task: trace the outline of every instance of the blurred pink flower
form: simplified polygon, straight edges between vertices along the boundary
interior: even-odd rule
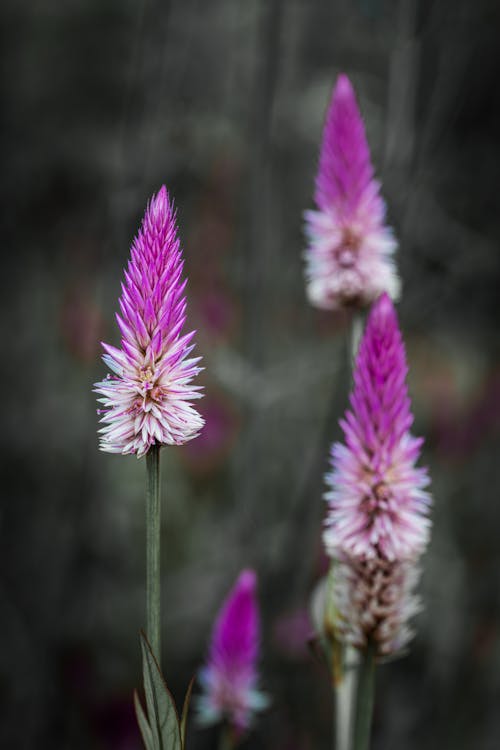
[[[273,637],[277,648],[291,658],[301,659],[309,654],[308,644],[314,632],[310,617],[306,608],[301,608],[294,611],[284,614],[275,621],[273,629]]]
[[[203,691],[198,700],[198,719],[200,724],[207,725],[226,719],[237,736],[251,725],[253,714],[267,706],[267,697],[257,689],[258,676],[257,663],[259,652],[259,619],[256,595],[256,573],[251,570],[243,570],[224,603],[215,622],[206,667],[200,671],[199,678]]]
[[[326,117],[316,179],[315,202],[318,210],[305,211],[305,229],[309,244],[305,253],[307,292],[311,304],[322,309],[335,310],[348,306],[366,306],[386,290],[394,299],[399,295],[400,284],[393,258],[397,243],[390,228],[385,225],[385,204],[380,194],[380,185],[375,179],[363,122],[351,83],[346,75],[342,74],[338,77]]]
[[[103,359],[115,374],[96,384],[99,401],[104,404],[100,444],[101,450],[123,454],[134,453],[141,458],[153,444],[181,444],[196,437],[204,421],[189,402],[200,397],[200,387],[191,385],[191,380],[201,371],[197,364],[200,358],[187,358],[194,346],[190,344],[195,332],[180,336],[185,320],[186,299],[183,295],[186,283],[181,278],[183,265],[173,204],[164,185],[149,203],[139,232],[133,243],[119,302],[121,313],[116,316],[122,334],[121,349],[102,343],[106,352]]]
[[[227,459],[229,453],[234,444],[240,425],[240,418],[235,406],[227,395],[212,388],[205,393],[205,397],[200,405],[200,413],[204,421],[204,428],[198,439],[188,444],[182,452],[182,460],[188,466],[189,470],[198,475],[208,474],[218,469]]]
[[[64,345],[71,355],[86,365],[94,363],[98,348],[98,342],[104,331],[104,321],[101,309],[93,300],[87,285],[80,278],[78,283],[71,284],[65,291],[60,310],[60,329]]]
[[[230,292],[220,280],[207,278],[205,284],[198,283],[196,287],[196,298],[190,310],[190,320],[194,321],[207,347],[217,346],[231,338],[238,329],[240,316],[240,309]]]

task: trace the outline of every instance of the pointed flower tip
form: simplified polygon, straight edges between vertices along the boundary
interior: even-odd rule
[[[387,293],[382,293],[374,303],[371,308],[368,317],[364,338],[368,346],[377,339],[389,337],[395,342],[400,341],[397,345],[402,366],[406,368],[406,355],[399,325],[398,315],[392,299]],[[358,355],[360,354],[361,346],[358,351]]]
[[[244,569],[240,574],[237,580],[236,586],[239,590],[247,592],[255,592],[257,585],[257,579],[256,572],[252,569]]]
[[[354,89],[348,76],[344,73],[340,73],[337,78],[333,94],[334,99],[349,98],[355,100],[355,94]]]
[[[241,572],[225,600],[222,606],[217,622],[215,641],[217,637],[228,638],[232,642],[236,637],[237,649],[242,649],[242,637],[246,635],[248,650],[245,658],[252,660],[251,653],[255,650],[258,639],[258,611],[256,590],[257,586],[257,577],[255,571],[246,569]]]
[[[152,195],[148,205],[147,212],[155,218],[164,214],[173,213],[174,209],[173,201],[170,197],[166,186],[163,184],[157,193]]]
[[[384,327],[392,322],[397,326],[397,314],[393,302],[387,292],[383,292],[374,303],[370,312],[370,318],[376,323],[378,327]]]

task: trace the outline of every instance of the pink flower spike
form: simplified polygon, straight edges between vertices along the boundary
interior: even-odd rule
[[[369,640],[376,642],[378,656],[391,654],[402,648],[413,635],[406,622],[419,608],[419,600],[412,594],[419,575],[417,561],[427,545],[431,525],[428,516],[431,499],[426,489],[429,483],[427,470],[415,467],[423,440],[411,436],[412,417],[406,382],[407,367],[404,347],[394,306],[385,292],[372,307],[356,359],[353,390],[350,399],[351,407],[341,422],[345,443],[334,443],[331,452],[331,471],[326,477],[328,510],[325,524],[324,541],[327,553],[337,561],[334,597],[339,616],[338,633],[345,641],[364,648]]]
[[[255,712],[264,709],[268,704],[268,698],[257,689],[258,676],[257,663],[259,652],[259,618],[256,594],[256,573],[252,570],[243,570],[221,608],[214,626],[206,666],[199,672],[199,680],[204,693],[198,698],[198,719],[200,724],[206,726],[224,719],[228,721],[236,736],[240,736],[251,724]]]
[[[428,541],[430,526],[428,515],[430,497],[425,488],[429,482],[427,471],[414,467],[420,451],[421,441],[409,434],[412,418],[405,379],[407,370],[404,347],[394,306],[386,293],[372,307],[356,359],[353,390],[350,397],[351,407],[341,422],[346,444],[334,443],[331,455],[332,472],[325,477],[330,489],[325,495],[329,508],[324,539],[328,553],[334,557],[349,556],[366,560],[381,557],[389,561],[412,559],[423,551]]]
[[[103,360],[114,373],[95,385],[95,392],[101,397],[97,400],[103,404],[100,433],[100,450],[115,453],[145,455],[152,445],[181,444],[197,436],[204,422],[190,402],[201,397],[200,386],[191,385],[191,380],[202,370],[197,365],[199,358],[187,358],[193,347],[189,345],[194,333],[180,336],[185,320],[184,283],[181,278],[183,264],[174,208],[164,185],[149,202],[138,234],[133,243],[119,303],[121,314],[116,317],[122,335],[121,350],[103,343],[105,353]]]
[[[400,284],[393,258],[397,245],[391,229],[385,225],[385,204],[380,194],[380,185],[375,179],[363,122],[351,83],[345,74],[340,74],[337,80],[325,121],[316,180],[315,201],[318,210],[305,211],[305,231],[309,245],[305,252],[307,292],[310,303],[322,309],[335,310],[351,306],[360,307],[368,305],[385,290],[394,300],[399,296]]]

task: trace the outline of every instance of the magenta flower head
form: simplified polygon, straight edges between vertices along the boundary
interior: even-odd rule
[[[164,185],[149,202],[140,230],[132,245],[131,253],[119,302],[121,314],[115,315],[123,338],[119,349],[105,343],[103,360],[114,373],[95,385],[102,408],[100,449],[114,453],[145,455],[152,445],[181,444],[196,436],[203,425],[203,420],[189,402],[200,397],[200,387],[190,383],[200,371],[198,358],[189,358],[195,332],[181,335],[186,316],[185,281],[181,279],[183,266],[174,208]]]
[[[372,559],[380,555],[390,561],[411,558],[422,552],[428,540],[430,523],[427,517],[431,497],[424,489],[429,482],[426,469],[415,466],[423,440],[412,436],[409,431],[413,421],[406,383],[407,368],[404,348],[394,306],[386,293],[372,307],[356,359],[353,391],[350,397],[351,408],[340,423],[345,437],[345,444],[337,443],[332,446],[332,472],[326,476],[331,489],[326,495],[329,507],[325,540],[328,552],[335,557],[338,549],[351,556]]]
[[[325,477],[330,490],[325,494],[328,506],[324,541],[328,554],[348,567],[339,571],[339,610],[352,626],[355,621],[353,611],[357,609],[365,633],[370,631],[370,622],[390,633],[384,640],[386,652],[405,641],[403,634],[407,618],[417,607],[410,591],[416,580],[415,563],[427,544],[430,530],[429,510],[430,496],[426,490],[429,480],[426,469],[416,467],[423,439],[411,436],[412,417],[406,383],[407,368],[404,348],[395,310],[389,296],[384,293],[372,307],[356,359],[353,390],[350,397],[351,406],[341,423],[346,443],[334,443],[331,454],[332,471]]]
[[[385,204],[380,194],[380,185],[375,179],[363,122],[351,83],[346,75],[340,74],[337,80],[325,122],[316,180],[315,201],[318,210],[305,212],[308,247],[305,253],[307,292],[311,304],[322,309],[335,310],[351,306],[360,307],[368,305],[385,290],[393,299],[399,295],[400,283],[393,258],[397,245],[391,229],[385,225]]]
[[[251,570],[243,570],[222,606],[214,625],[206,667],[199,672],[199,678],[203,691],[198,700],[198,719],[200,724],[206,726],[225,718],[238,738],[251,724],[255,712],[264,709],[268,704],[268,698],[257,689],[258,676],[257,665],[260,635],[259,616],[256,595],[256,573]]]

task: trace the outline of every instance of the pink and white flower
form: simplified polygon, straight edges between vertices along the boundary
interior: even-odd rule
[[[103,342],[105,353],[103,359],[113,373],[97,384],[95,390],[103,407],[101,412],[100,450],[114,453],[144,455],[152,445],[181,444],[197,436],[204,422],[190,402],[200,397],[200,386],[192,385],[191,381],[200,371],[199,358],[189,358],[195,333],[181,334],[186,318],[185,282],[182,278],[183,264],[174,208],[164,185],[149,203],[139,232],[133,243],[119,302],[120,312],[116,317],[122,336],[120,349]]]
[[[314,198],[318,210],[305,211],[305,230],[309,245],[305,253],[307,292],[310,303],[322,309],[335,310],[350,306],[361,307],[368,305],[385,290],[394,299],[399,296],[400,283],[393,257],[397,244],[392,231],[385,223],[385,204],[380,194],[380,184],[375,178],[364,126],[351,83],[346,75],[340,74],[337,80],[324,126]]]
[[[411,592],[418,578],[418,560],[428,542],[431,523],[428,516],[431,499],[426,489],[429,479],[426,469],[415,466],[423,440],[409,433],[413,421],[406,382],[407,369],[405,351],[394,306],[385,292],[372,307],[356,359],[353,390],[350,397],[350,408],[340,423],[344,433],[344,443],[334,443],[331,452],[332,471],[326,475],[328,511],[325,525],[324,542],[328,554],[337,561],[335,603],[340,615],[338,630],[349,641],[361,646],[370,637],[379,643],[379,653],[389,653],[407,642],[410,635],[406,620],[418,609],[418,602]]]

